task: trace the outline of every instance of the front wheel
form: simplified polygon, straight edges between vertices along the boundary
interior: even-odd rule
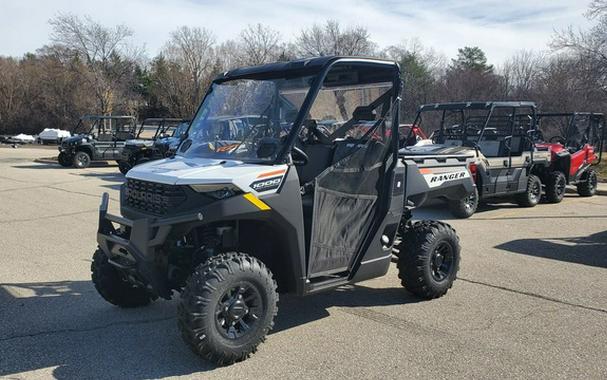
[[[468,218],[474,214],[478,206],[479,200],[478,190],[475,187],[472,193],[465,197],[461,199],[457,200],[449,200],[448,205],[451,212],[455,217],[460,218]]]
[[[269,269],[260,260],[243,253],[233,252],[212,257],[196,269],[189,279],[182,293],[178,311],[178,323],[183,338],[193,351],[205,359],[220,365],[225,365],[244,360],[254,352],[273,326],[278,301],[277,286]]]
[[[532,207],[536,206],[539,202],[541,198],[541,192],[542,186],[540,178],[535,175],[529,175],[527,183],[527,187],[525,192],[517,195],[516,200],[519,205],[523,207]]]
[[[148,305],[154,298],[146,289],[133,285],[124,278],[116,267],[110,263],[106,255],[98,248],[93,255],[93,261],[91,265],[92,279],[94,285],[99,294],[109,303],[125,308],[138,307]]]
[[[125,176],[132,167],[128,162],[124,161],[117,161],[119,170]]]
[[[91,160],[90,156],[85,152],[81,151],[76,152],[76,153],[73,158],[73,166],[80,169],[89,167]]]
[[[566,187],[566,179],[564,174],[560,171],[554,171],[549,174],[546,183],[546,201],[550,203],[560,203],[565,195]]]
[[[58,162],[61,166],[65,167],[69,167],[72,166],[72,158],[65,153],[64,152],[60,152],[58,156]]]
[[[595,170],[589,169],[582,177],[582,182],[577,184],[577,191],[580,196],[588,197],[593,196],[596,192],[597,187],[598,183],[598,178]]]
[[[455,281],[460,261],[460,250],[459,239],[454,229],[446,223],[435,221],[421,221],[414,224],[406,229],[402,236],[402,241],[398,244],[399,256],[397,265],[402,285],[410,292],[423,299],[434,299],[446,294]]]

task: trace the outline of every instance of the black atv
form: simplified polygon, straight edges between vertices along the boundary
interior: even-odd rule
[[[174,157],[131,168],[121,189],[121,217],[108,213],[108,193],[102,195],[97,240],[99,247],[93,256],[92,277],[96,289],[107,302],[123,307],[143,306],[158,298],[169,299],[179,292],[178,323],[183,338],[196,354],[215,363],[228,364],[243,360],[253,353],[274,325],[279,291],[305,296],[387,274],[394,248],[398,253],[398,275],[405,289],[426,300],[443,296],[455,281],[460,259],[458,235],[449,225],[435,221],[411,222],[411,213],[403,207],[410,187],[424,178],[406,175],[411,164],[398,155],[398,115],[401,83],[399,66],[395,62],[349,57],[323,57],[233,70],[215,78]],[[242,122],[224,124],[225,117]]]
[[[182,140],[189,124],[189,120],[174,118],[146,118],[142,123],[138,131],[136,138],[132,140],[128,140],[122,149],[118,163],[120,172],[125,174],[134,166],[142,163],[167,157],[174,153],[177,147]]]
[[[60,165],[65,167],[86,168],[94,161],[99,161],[118,160],[120,157],[120,153],[127,140],[134,138],[136,129],[136,122],[134,117],[130,116],[114,116],[86,115],[81,117],[74,131],[74,136],[64,139],[59,146],[59,152],[58,161]]]

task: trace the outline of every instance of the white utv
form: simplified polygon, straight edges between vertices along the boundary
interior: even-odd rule
[[[550,164],[550,152],[535,147],[533,139],[538,130],[536,106],[533,102],[517,101],[463,102],[427,104],[420,107],[413,125],[426,131],[433,131],[431,136],[432,144],[404,148],[400,152],[410,159],[418,161],[426,157],[456,157],[467,162],[469,172],[476,185],[473,192],[458,200],[449,200],[448,204],[453,214],[459,217],[469,217],[474,213],[479,202],[511,198],[521,206],[532,207],[538,204],[542,195],[542,180]]]
[[[437,221],[410,222],[411,213],[403,205],[407,196],[407,163],[398,156],[398,121],[400,74],[397,63],[361,58],[325,57],[232,70],[214,80],[174,157],[138,165],[129,171],[121,191],[121,216],[108,214],[108,193],[103,196],[99,214],[98,249],[93,256],[92,277],[95,287],[106,301],[122,307],[143,306],[158,298],[170,299],[176,292],[181,293],[177,319],[183,338],[198,355],[217,364],[228,364],[245,359],[254,352],[274,325],[279,291],[307,295],[384,275],[388,270],[397,238],[399,277],[407,290],[427,300],[444,295],[452,285],[459,267],[460,249],[457,235],[449,225]],[[236,128],[215,128],[217,119],[247,119]]]

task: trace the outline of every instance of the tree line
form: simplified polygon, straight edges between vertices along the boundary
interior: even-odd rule
[[[489,63],[484,52],[479,47],[462,47],[455,58],[450,59],[414,40],[393,46],[381,47],[375,43],[367,29],[361,26],[345,27],[333,20],[304,29],[287,41],[271,27],[262,24],[248,25],[234,40],[218,41],[212,32],[204,28],[183,26],[172,32],[158,55],[152,58],[147,57],[144,51],[131,43],[133,31],[124,25],[105,26],[88,17],[60,14],[49,20],[52,30],[49,44],[20,58],[0,57],[0,134],[36,133],[45,128],[73,129],[82,114],[128,114],[144,117],[192,117],[212,79],[220,73],[235,67],[316,56],[333,55],[371,56],[399,61],[405,86],[401,113],[403,122],[411,121],[419,104],[440,101],[490,100],[534,100],[545,111],[605,111],[607,103],[607,0],[594,0],[586,15],[593,23],[588,30],[568,29],[556,32],[549,46],[530,51],[520,51],[497,66]]]

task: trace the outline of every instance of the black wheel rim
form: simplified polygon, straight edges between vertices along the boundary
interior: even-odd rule
[[[469,196],[464,199],[464,204],[467,211],[471,211],[474,207],[476,201],[476,197],[474,193],[471,193]]]
[[[564,177],[559,177],[559,179],[556,185],[556,189],[555,189],[557,197],[561,197],[565,192],[566,185]]]
[[[431,272],[433,279],[439,282],[443,281],[448,278],[453,270],[454,264],[454,255],[453,248],[448,242],[442,242],[437,245],[432,254],[430,258],[430,262]]]
[[[78,161],[80,166],[86,166],[88,163],[88,157],[85,155],[79,155],[78,157]]]
[[[541,193],[541,185],[538,181],[534,181],[531,187],[530,196],[531,201],[536,201],[539,197]]]
[[[247,335],[256,329],[264,312],[262,297],[258,289],[252,284],[248,282],[241,282],[227,289],[220,298],[217,304],[215,314],[217,327],[220,333],[226,338],[231,340],[235,340]]]

